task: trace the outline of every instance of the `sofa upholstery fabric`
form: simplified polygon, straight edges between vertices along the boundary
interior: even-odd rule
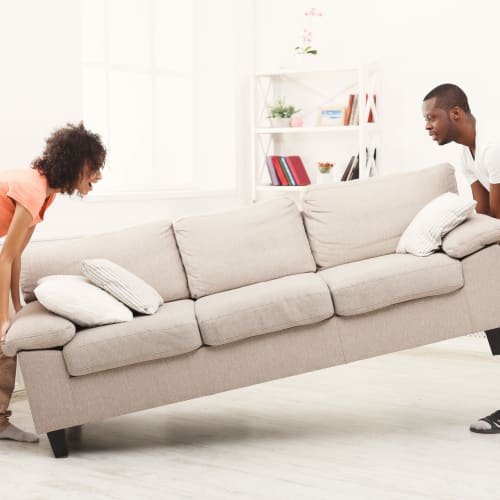
[[[318,187],[307,190],[303,200],[305,225],[315,260],[320,268],[326,268],[374,257],[394,253],[402,233],[424,205],[443,193],[457,191],[453,167],[447,163],[423,169]]]
[[[204,343],[210,345],[220,345],[251,337],[288,329],[296,326],[316,323],[333,316],[333,306],[329,290],[325,283],[313,272],[281,278],[211,295],[198,299],[195,304],[196,314]]]
[[[332,294],[336,314],[340,316],[347,316],[365,313],[403,302],[452,292],[461,288],[464,284],[461,262],[451,258],[442,253],[437,253],[426,257],[418,257],[407,254],[394,254],[382,256],[346,264],[318,272],[321,278],[325,280]]]
[[[58,274],[81,274],[80,266],[82,259],[105,258],[115,262],[141,278],[158,291],[164,301],[171,301],[190,297],[185,275],[170,221],[160,221],[144,224],[113,232],[68,240],[36,242],[30,244],[23,253],[21,273],[21,285],[25,300],[29,302],[36,299],[33,292],[38,280],[44,276]]]
[[[186,271],[192,298],[196,298],[290,275],[314,271],[316,267],[307,238],[300,213],[295,203],[287,199],[278,199],[231,211],[201,216],[185,217],[174,223],[175,233]]]
[[[310,251],[304,251],[304,230],[294,204],[282,199],[227,214],[200,217],[178,225],[184,262],[172,260],[167,242],[175,243],[170,225],[146,225],[123,234],[122,230],[100,239],[30,244],[29,256],[23,270],[26,289],[46,274],[74,274],[83,258],[107,258],[132,271],[170,299],[154,315],[135,317],[131,322],[76,331],[71,323],[59,317],[56,322],[35,302],[30,302],[15,318],[6,343],[21,338],[19,358],[36,432],[61,431],[48,436],[56,456],[62,456],[67,428],[151,408],[409,348],[500,326],[500,245],[494,243],[458,261],[442,253],[424,257],[394,254],[398,239],[411,219],[431,199],[454,188],[455,180],[448,177],[452,168],[440,165],[432,169],[345,183],[340,186],[318,188],[321,198],[310,195],[305,218],[317,259],[331,267],[318,273]],[[213,294],[199,298],[196,303],[190,299],[186,278],[175,280],[185,263],[196,292]],[[202,325],[204,339],[213,345],[203,345],[198,323]],[[281,325],[280,330],[262,333],[275,327],[272,320]],[[180,293],[186,296],[174,302],[172,297]],[[459,232],[459,247],[466,244]]]
[[[102,326],[79,331],[72,340],[63,348],[63,354],[69,375],[79,376],[151,360],[171,357],[191,352],[201,346],[201,340],[194,312],[194,304],[192,300],[188,299],[166,303],[161,306],[156,314],[149,316],[139,316],[129,323]]]

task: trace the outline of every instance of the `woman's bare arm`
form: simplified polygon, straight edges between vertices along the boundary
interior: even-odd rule
[[[15,211],[6,237],[0,253],[0,342],[5,341],[5,336],[9,326],[9,296],[12,273],[12,266],[16,258],[20,257],[30,230],[30,226],[33,220],[31,215],[21,204],[16,203]]]

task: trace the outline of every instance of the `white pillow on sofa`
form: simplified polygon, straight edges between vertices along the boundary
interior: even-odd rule
[[[126,269],[111,261],[106,259],[86,259],[81,262],[82,274],[95,285],[104,290],[133,310],[145,314],[154,314],[163,303],[163,299],[155,289],[143,280]]]
[[[463,198],[453,193],[449,192],[441,195],[434,199],[422,208],[416,215],[402,235],[397,246],[396,253],[409,253],[418,256],[428,256],[439,248],[442,242],[442,238],[449,232],[467,219],[475,211],[476,201]]]
[[[40,279],[34,293],[40,303],[47,309],[52,312],[68,319],[79,326],[88,327],[129,321],[133,319],[133,313],[121,303],[106,292],[95,286],[82,276],[72,275],[52,275]]]

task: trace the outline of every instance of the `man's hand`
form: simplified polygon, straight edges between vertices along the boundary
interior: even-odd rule
[[[23,307],[23,305],[19,304],[15,304],[14,307],[15,312],[18,313],[20,312]]]
[[[10,326],[10,322],[8,321],[3,321],[0,325],[0,343],[4,344],[6,336],[8,330]]]

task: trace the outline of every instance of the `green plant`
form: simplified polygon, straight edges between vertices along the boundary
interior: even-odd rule
[[[308,54],[317,55],[318,53],[318,51],[310,46],[300,47],[302,46],[298,46],[296,47],[295,48],[295,52],[298,54]]]
[[[279,98],[273,106],[269,107],[269,113],[268,118],[290,118],[294,114],[300,111],[300,109],[296,109],[293,105],[285,105],[285,98]]]
[[[334,163],[326,162],[318,162],[318,166],[321,173],[329,173],[331,169],[334,165]]]

